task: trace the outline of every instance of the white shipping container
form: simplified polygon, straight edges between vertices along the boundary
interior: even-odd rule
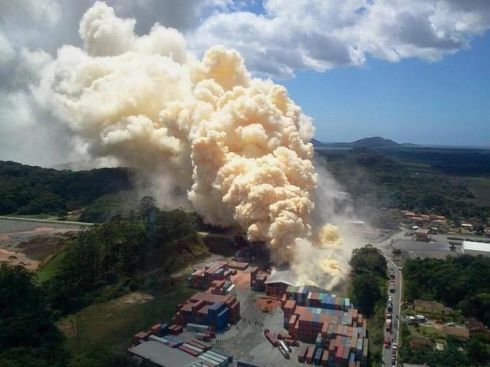
[[[191,331],[205,333],[209,330],[209,326],[207,325],[201,324],[197,324],[189,323],[186,325],[186,329],[189,331]]]

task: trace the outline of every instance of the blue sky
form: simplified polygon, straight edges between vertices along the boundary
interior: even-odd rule
[[[321,73],[313,71],[299,71],[293,79],[277,81],[286,86],[294,100],[301,105],[304,111],[315,119],[316,131],[316,138],[324,142],[343,141],[351,141],[370,136],[380,136],[402,142],[437,145],[478,146],[490,146],[490,34],[474,38],[470,49],[460,51],[437,62],[429,62],[417,59],[408,59],[393,63],[371,58],[361,67],[344,67]]]

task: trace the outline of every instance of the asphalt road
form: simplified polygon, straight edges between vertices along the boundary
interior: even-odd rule
[[[392,327],[391,331],[385,331],[384,337],[390,339],[391,343],[389,349],[384,346],[383,353],[383,366],[390,367],[398,365],[397,364],[395,359],[394,364],[392,359],[394,351],[393,346],[393,342],[398,343],[399,339],[399,329],[401,317],[400,313],[401,311],[401,300],[402,278],[402,274],[400,269],[391,260],[387,259],[389,268],[394,269],[395,279],[394,278],[395,286],[395,293],[391,293],[388,288],[388,295],[391,295],[392,299],[393,308],[392,313]]]
[[[384,337],[389,337],[391,342],[389,349],[383,346],[383,367],[388,367],[397,366],[397,361],[392,362],[393,352],[393,342],[399,343],[399,329],[401,318],[401,301],[402,279],[402,272],[395,263],[391,260],[393,244],[405,238],[404,231],[399,231],[388,238],[375,244],[375,246],[381,250],[387,260],[388,268],[395,270],[395,293],[390,293],[388,284],[388,295],[392,295],[392,302],[393,306],[392,315],[392,331],[384,331]]]

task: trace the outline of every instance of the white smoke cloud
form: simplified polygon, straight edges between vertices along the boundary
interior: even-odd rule
[[[312,229],[310,219],[313,208],[312,193],[316,185],[316,175],[312,160],[313,148],[309,141],[313,132],[311,121],[288,96],[285,88],[270,81],[252,78],[238,52],[218,46],[208,49],[200,62],[187,53],[184,38],[176,31],[155,24],[148,35],[139,36],[134,33],[135,20],[118,18],[113,9],[99,1],[82,16],[79,30],[83,47],[64,46],[58,50],[57,57],[42,70],[41,83],[33,90],[39,104],[47,106],[60,121],[64,121],[79,144],[78,150],[95,159],[115,159],[119,165],[134,166],[155,177],[165,177],[165,186],[186,191],[193,208],[209,222],[218,225],[241,224],[251,241],[264,241],[272,247],[278,261],[292,260],[293,246],[297,238],[310,238]]]

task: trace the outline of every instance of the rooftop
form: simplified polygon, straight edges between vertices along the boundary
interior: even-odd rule
[[[282,283],[290,285],[294,285],[296,284],[296,280],[294,275],[288,270],[282,271],[277,270],[270,275],[265,283],[267,284],[274,283]]]
[[[161,343],[154,341],[146,341],[136,346],[129,348],[128,351],[129,352],[162,367],[188,367],[199,360],[182,351],[168,347]]]
[[[462,248],[462,252],[465,253],[465,251],[471,251],[486,252],[490,252],[490,243],[480,242],[468,241],[464,240],[463,243]]]

